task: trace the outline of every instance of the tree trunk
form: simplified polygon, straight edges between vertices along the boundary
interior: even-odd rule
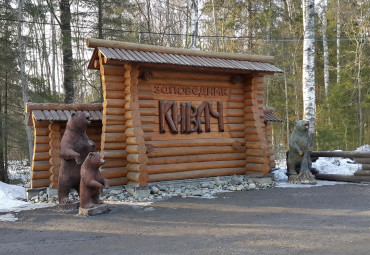
[[[98,37],[99,39],[103,39],[103,33],[102,29],[103,25],[103,13],[102,0],[98,0]]]
[[[72,50],[71,23],[71,17],[70,4],[69,0],[60,0],[60,20],[61,24],[60,25],[62,33],[62,47],[63,57],[64,79],[63,84],[65,92],[65,103],[73,103],[74,97],[74,92],[73,69],[73,61]]]
[[[191,39],[191,49],[195,49],[197,50],[199,49],[198,42],[198,0],[191,0],[191,33],[190,31]]]
[[[309,132],[314,134],[315,126],[315,31],[314,27],[315,23],[315,19],[314,0],[303,0],[303,11],[304,34],[303,53],[302,83],[303,97],[303,114],[304,118],[310,122]]]
[[[325,94],[326,98],[328,98],[330,86],[329,79],[329,52],[328,48],[327,29],[327,0],[323,0],[322,3],[322,22],[323,28],[322,26],[323,41],[324,61],[324,78],[325,90]]]
[[[337,61],[337,71],[336,69],[337,75],[337,84],[341,83],[340,82],[341,77],[340,73],[341,69],[340,62],[340,43],[341,31],[340,14],[340,0],[337,0],[337,32],[336,30],[337,38],[336,42],[337,44],[337,52],[336,50],[337,56],[336,55]]]
[[[28,84],[25,68],[26,52],[25,45],[23,41],[22,32],[22,24],[23,14],[22,12],[24,4],[24,0],[20,0],[19,2],[18,11],[18,31],[19,57],[19,61],[21,77],[22,91],[22,95],[24,107],[25,108],[28,101]],[[32,161],[33,147],[32,131],[30,127],[29,125],[28,127],[28,114],[25,114],[25,120],[24,118],[28,143],[29,154],[30,158],[30,162]]]

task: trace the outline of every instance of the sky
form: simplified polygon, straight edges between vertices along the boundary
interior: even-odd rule
[[[11,185],[0,182],[0,221],[17,221],[16,213],[20,211],[55,206],[51,203],[34,203],[26,201],[26,192],[24,186]],[[313,167],[323,174],[336,174],[351,175],[358,170],[361,169],[361,165],[357,164],[352,159],[332,158],[320,158],[315,162],[313,163]],[[290,184],[287,182],[288,178],[286,175],[286,164],[281,164],[280,168],[274,171],[274,177],[278,187],[283,188],[308,188],[325,185],[346,184],[330,181],[317,181],[317,185]],[[29,176],[26,175],[31,171],[20,162],[18,167],[16,167],[17,164],[13,162],[9,170],[9,177],[14,179],[15,178],[22,179],[25,184],[29,180]],[[357,151],[370,151],[370,145],[364,145],[357,149]],[[20,172],[27,173],[20,176]]]

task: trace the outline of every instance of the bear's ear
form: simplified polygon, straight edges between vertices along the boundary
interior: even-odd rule
[[[75,113],[73,113],[72,112],[71,117],[73,117],[77,114]]]

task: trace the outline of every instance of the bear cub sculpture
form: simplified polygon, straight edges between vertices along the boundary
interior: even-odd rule
[[[90,151],[95,151],[95,143],[88,139],[86,132],[87,127],[90,122],[89,117],[91,116],[83,112],[79,112],[75,113],[72,113],[67,123],[65,131],[61,141],[61,150],[60,157],[62,158],[58,180],[58,196],[59,204],[63,204],[72,203],[69,199],[69,191],[73,188],[79,193],[81,165]]]
[[[94,204],[101,204],[99,196],[102,191],[103,187],[109,187],[108,183],[106,179],[102,177],[100,172],[99,167],[103,165],[105,162],[101,156],[98,152],[90,152],[81,167],[80,193],[80,207],[85,209],[90,208],[94,206]]]

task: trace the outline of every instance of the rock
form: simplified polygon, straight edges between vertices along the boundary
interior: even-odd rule
[[[113,189],[109,191],[109,194],[117,195],[123,193],[123,191],[119,189]]]
[[[244,188],[244,186],[242,185],[240,185],[236,187],[237,192],[238,191],[242,191]]]
[[[251,183],[248,185],[248,189],[256,189],[256,184],[255,183]]]
[[[232,185],[228,187],[228,190],[231,191],[236,191],[236,187]]]
[[[191,195],[194,196],[202,196],[203,195],[203,191],[201,190],[195,190],[191,192]]]
[[[208,187],[209,183],[205,182],[201,183],[200,186],[201,188],[205,188]]]
[[[151,192],[152,194],[156,194],[161,190],[155,186],[152,186],[151,188]]]
[[[127,197],[123,194],[122,194],[117,198],[122,201],[123,200]]]

